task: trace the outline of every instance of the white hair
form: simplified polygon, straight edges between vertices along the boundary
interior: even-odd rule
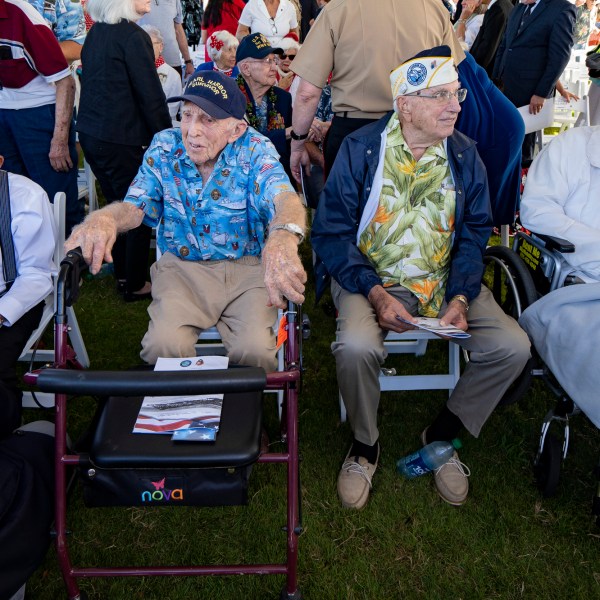
[[[156,42],[164,43],[163,37],[159,29],[152,25],[148,24],[144,24],[140,26],[152,39],[158,41]]]
[[[220,59],[222,53],[225,48],[232,48],[237,49],[239,42],[236,37],[226,30],[220,30],[214,32],[207,40],[206,47],[209,57],[213,61]],[[211,45],[211,38],[223,43],[220,49],[214,48]]]
[[[292,38],[284,38],[278,43],[277,47],[285,51],[289,50],[294,49],[298,52],[300,50],[301,46],[297,41]]]
[[[134,0],[88,0],[86,4],[86,10],[92,19],[96,22],[110,24],[117,24],[123,19],[135,22],[143,16],[135,12],[134,4]]]

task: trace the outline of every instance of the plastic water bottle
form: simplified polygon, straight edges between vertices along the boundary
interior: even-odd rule
[[[452,443],[444,441],[435,441],[425,446],[416,452],[398,460],[396,464],[398,472],[409,480],[425,474],[438,468],[448,462],[453,455],[455,449],[457,450],[463,446],[459,439],[454,439]]]

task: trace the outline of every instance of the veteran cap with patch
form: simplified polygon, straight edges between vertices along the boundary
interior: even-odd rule
[[[391,72],[390,79],[393,99],[414,93],[420,90],[458,81],[458,73],[449,46],[438,46],[421,52],[403,63]]]
[[[266,57],[270,54],[283,54],[283,49],[271,47],[270,43],[263,33],[257,33],[245,36],[241,41],[236,52],[236,63],[248,58],[261,59]]]
[[[181,96],[168,98],[168,102],[181,101],[190,101],[202,109],[211,116],[218,119],[224,119],[230,117],[240,119],[244,117],[246,109],[246,101],[234,78],[229,77],[219,72],[213,71],[202,71],[190,78]]]

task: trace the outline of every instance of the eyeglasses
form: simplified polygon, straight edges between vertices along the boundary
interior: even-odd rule
[[[278,33],[278,31],[277,27],[275,23],[275,19],[273,18],[269,18],[269,21],[271,25],[272,33],[274,35]]]
[[[278,56],[281,58],[279,59],[289,59],[290,61],[294,60],[294,59],[296,55],[294,53],[293,55],[287,54],[282,54]]]
[[[460,88],[453,92],[446,90],[441,90],[433,94],[429,95],[422,94],[418,91],[412,94],[408,94],[408,96],[417,96],[421,98],[433,99],[439,104],[445,104],[450,102],[452,98],[456,98],[459,103],[461,103],[466,99],[468,89],[464,88]]]
[[[269,66],[269,68],[276,65],[277,63],[277,59],[273,58],[267,58],[263,59],[247,59],[253,62],[258,63]]]

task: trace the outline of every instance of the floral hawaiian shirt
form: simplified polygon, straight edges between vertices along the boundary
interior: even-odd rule
[[[133,203],[145,212],[145,225],[159,228],[156,242],[161,253],[169,252],[185,260],[210,260],[237,259],[246,255],[259,255],[264,244],[268,225],[275,213],[274,198],[281,193],[294,191],[271,142],[251,127],[239,139],[225,147],[218,158],[211,176],[205,183],[196,167],[187,154],[183,144],[180,129],[174,128],[157,133],[144,156],[143,163],[129,189],[125,201]]]
[[[77,0],[28,0],[28,3],[32,5],[44,18],[53,31],[56,37],[59,42],[68,41],[73,41],[80,44],[84,43],[86,32],[85,19],[81,2]]]
[[[385,287],[400,284],[415,294],[419,301],[419,314],[429,317],[436,317],[441,309],[449,273],[456,204],[455,188],[446,151],[442,142],[430,146],[417,162],[404,138],[396,113],[387,125],[387,138],[383,170],[383,185],[377,210],[371,222],[360,236],[359,247],[375,267]]]

